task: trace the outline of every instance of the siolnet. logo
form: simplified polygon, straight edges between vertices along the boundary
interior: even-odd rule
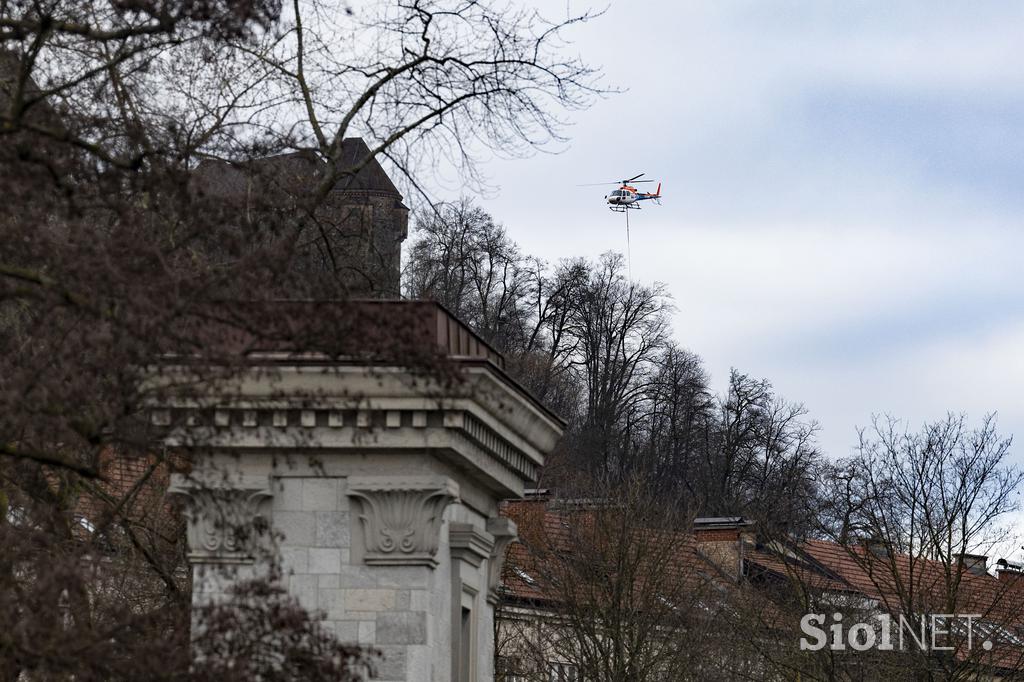
[[[981,614],[922,614],[908,618],[901,614],[895,618],[888,614],[878,614],[872,617],[869,622],[854,622],[848,625],[843,622],[844,614],[837,612],[831,615],[831,621],[826,623],[826,613],[808,613],[801,618],[800,627],[805,636],[800,639],[800,650],[818,651],[827,648],[836,651],[850,650],[865,651],[872,649],[884,651],[903,650],[915,647],[923,651],[952,651],[959,648],[969,650],[979,645],[986,651],[993,649],[993,642],[987,638],[992,627],[979,627]]]

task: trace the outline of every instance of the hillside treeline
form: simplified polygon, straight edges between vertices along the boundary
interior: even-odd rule
[[[551,264],[524,252],[483,209],[462,200],[421,216],[409,245],[404,273],[404,289],[407,297],[436,299],[506,355],[510,373],[569,423],[559,451],[550,458],[539,485],[580,494],[592,483],[641,476],[656,494],[699,515],[744,515],[768,525],[793,531],[808,527],[805,511],[815,490],[815,469],[822,457],[815,439],[817,427],[802,404],[788,401],[776,393],[769,381],[732,369],[725,393],[714,392],[701,358],[678,344],[670,322],[675,308],[670,292],[661,284],[646,285],[629,278],[622,254],[608,253],[595,260],[567,258]]]

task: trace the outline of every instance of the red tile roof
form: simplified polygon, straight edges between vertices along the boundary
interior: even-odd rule
[[[698,590],[712,583],[720,588],[747,589],[732,582],[721,561],[712,556],[715,544],[742,551],[744,576],[752,589],[771,583],[790,588],[850,596],[877,604],[877,608],[896,617],[910,605],[913,613],[979,614],[981,631],[987,628],[995,644],[992,650],[985,653],[984,664],[1012,670],[1024,666],[1024,580],[999,579],[986,573],[973,573],[955,561],[951,563],[896,554],[892,556],[877,554],[863,544],[843,545],[818,539],[759,545],[742,538],[738,532],[703,534],[699,542],[693,535],[652,531],[652,536],[672,543],[678,556],[673,569],[684,588]],[[544,554],[578,551],[580,537],[588,537],[586,525],[594,523],[594,514],[579,505],[560,505],[556,501],[541,499],[505,503],[503,513],[517,523],[520,539],[508,549],[503,578],[506,599],[541,606],[557,603],[560,593],[545,584]],[[960,659],[969,655],[966,651],[958,652]],[[771,612],[767,598],[760,599]]]
[[[525,500],[506,503],[501,512],[517,524],[519,537],[508,549],[502,577],[506,598],[542,604],[556,602],[560,596],[545,582],[550,567],[544,565],[544,555],[579,551],[581,542],[596,544],[616,538],[590,527],[596,521],[593,510],[571,505],[560,506],[549,504],[550,500]],[[688,587],[695,593],[705,590],[710,583],[720,587],[731,582],[731,577],[702,552],[701,546],[691,534],[662,531],[645,531],[646,539],[670,548],[676,555],[664,563],[664,569],[673,573],[682,587]]]

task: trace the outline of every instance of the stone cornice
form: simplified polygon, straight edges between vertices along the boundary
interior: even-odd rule
[[[519,474],[529,481],[535,481],[537,477],[538,467],[525,453],[488,426],[481,420],[468,411],[446,411],[445,416],[445,427],[459,431],[508,469],[513,472]]]
[[[474,567],[478,567],[491,556],[494,548],[494,538],[488,533],[482,532],[471,523],[449,523],[449,541],[452,557],[466,561]]]
[[[168,445],[187,448],[195,444],[217,449],[246,448],[389,449],[405,447],[452,449],[479,463],[479,455],[524,481],[536,481],[539,465],[537,454],[522,449],[501,434],[478,415],[467,409],[400,410],[382,409],[336,409],[321,407],[306,409],[259,409],[255,402],[248,405],[219,408],[159,408],[151,410],[150,418],[153,425],[169,429],[165,441]]]
[[[199,401],[183,396],[177,400],[162,400],[155,407],[210,405],[215,402],[230,402],[240,406],[247,403],[285,406],[293,406],[298,399],[310,406],[352,405],[361,401],[378,406],[401,402],[409,406],[449,405],[460,400],[469,400],[488,412],[511,432],[530,439],[531,446],[542,452],[550,451],[560,435],[565,424],[491,363],[477,359],[458,360],[462,381],[442,385],[431,378],[404,368],[337,361],[311,365],[285,363],[269,366],[257,363],[252,369],[211,388],[210,394]],[[184,366],[177,368],[168,365],[154,381],[154,387],[171,386],[178,381],[197,381],[193,370]]]

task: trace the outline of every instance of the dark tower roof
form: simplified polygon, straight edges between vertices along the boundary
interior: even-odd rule
[[[358,190],[388,193],[401,198],[401,194],[375,157],[359,171],[349,183],[346,178],[341,181],[340,186],[347,190]],[[339,160],[340,168],[350,168],[361,162],[370,155],[370,150],[362,138],[352,137],[343,140]]]
[[[296,196],[308,191],[313,187],[315,176],[327,165],[315,152],[305,150],[255,159],[238,164],[219,161],[203,161],[195,173],[207,191],[230,196],[240,196],[246,194],[250,183],[254,180],[264,185],[264,189],[277,189]],[[365,162],[364,166],[353,175],[344,175],[339,178],[334,190],[343,194],[351,192],[369,192],[394,196],[397,202],[401,202],[402,196],[376,158],[365,161],[371,152],[362,138],[346,138],[342,143],[338,166],[344,170]]]

